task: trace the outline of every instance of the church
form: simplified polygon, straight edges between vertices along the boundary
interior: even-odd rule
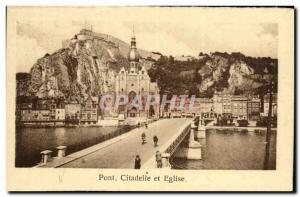
[[[115,91],[117,95],[126,95],[128,99],[127,105],[119,106],[118,114],[124,114],[125,117],[159,117],[159,104],[151,105],[147,108],[147,98],[151,97],[152,98],[154,97],[159,98],[159,90],[157,82],[151,82],[150,78],[144,66],[139,62],[140,58],[136,45],[136,39],[133,33],[131,40],[131,44],[129,53],[128,54],[129,68],[127,71],[123,66],[120,70],[117,76],[116,75]],[[142,108],[129,106],[130,103],[137,95],[140,99]]]

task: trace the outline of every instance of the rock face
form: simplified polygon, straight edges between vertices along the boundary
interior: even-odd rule
[[[102,94],[106,92],[114,90],[115,76],[121,67],[123,66],[127,68],[129,64],[126,57],[129,50],[129,45],[124,42],[111,37],[96,33],[87,30],[83,30],[73,38],[69,40],[63,41],[63,48],[50,55],[48,54],[38,60],[31,69],[30,74],[30,81],[24,91],[31,95],[35,95],[41,97],[59,97],[63,96],[67,97],[74,96],[85,96],[90,95],[94,96]],[[139,51],[140,54],[148,57],[141,58],[146,68],[150,68],[153,63],[145,58],[153,57],[150,52],[143,51]]]
[[[200,93],[204,93],[211,88],[213,91],[218,89],[222,91],[222,90],[226,89],[226,91],[232,94],[239,90],[245,92],[253,90],[263,85],[266,82],[262,79],[264,78],[264,74],[258,71],[250,64],[242,60],[228,57],[223,57],[218,55],[214,55],[209,56],[205,64],[198,70],[199,76],[200,74],[202,80],[200,85],[198,86]],[[267,68],[273,65],[265,65]],[[277,68],[277,64],[272,66]]]

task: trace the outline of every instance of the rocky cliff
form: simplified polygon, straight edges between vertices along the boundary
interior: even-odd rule
[[[226,53],[214,52],[216,53],[206,54],[187,61],[180,61],[176,60],[172,57],[164,57],[158,60],[155,64],[149,71],[151,77],[158,80],[162,93],[183,94],[195,94],[199,96],[212,96],[215,91],[225,91],[232,94],[239,94],[243,93],[256,94],[258,89],[269,83],[272,77],[277,82],[277,59],[267,58],[259,58],[249,57],[239,53],[234,53],[230,54]],[[176,86],[174,85],[174,81],[176,81]]]
[[[260,58],[248,57],[242,54],[238,53],[229,54],[225,53],[215,53],[211,54],[202,68],[198,72],[203,80],[198,90],[202,93],[208,90],[209,88],[213,88],[213,90],[225,90],[231,94],[240,93],[255,93],[258,88],[263,86],[269,83],[272,77],[276,82],[277,78],[277,60],[269,58]]]
[[[114,84],[115,76],[121,67],[123,66],[127,68],[129,64],[126,57],[130,47],[127,43],[107,35],[95,33],[87,30],[82,30],[79,34],[75,35],[73,39],[63,41],[63,47],[54,53],[52,54],[47,54],[39,59],[37,61],[32,67],[30,73],[30,82],[28,82],[20,88],[19,87],[18,95],[35,95],[41,97],[58,97],[63,96],[68,97],[73,95],[82,96],[92,95],[94,96],[102,94],[106,92],[114,90]],[[151,53],[143,50],[138,50],[142,57],[140,61],[149,69],[153,63],[153,58],[156,58],[157,55]]]

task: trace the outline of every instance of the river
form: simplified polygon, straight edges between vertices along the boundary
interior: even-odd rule
[[[253,132],[244,133],[244,134],[236,132],[222,131],[217,132],[214,130],[208,130],[206,133],[206,139],[202,139],[198,140],[202,146],[202,160],[189,160],[174,158],[172,161],[173,167],[179,169],[217,169],[240,170],[259,170],[263,169],[264,160],[265,156],[265,134],[257,134]],[[268,169],[276,169],[276,132],[273,132],[271,136],[270,151],[270,160]]]
[[[127,132],[133,128],[129,126],[124,126],[122,127],[84,127],[62,128],[21,128],[17,129],[16,134],[16,154],[15,167],[31,167],[35,165],[41,161],[41,157],[40,152],[44,150],[53,150],[53,157],[57,154],[55,150],[57,146],[63,145],[68,147],[66,154],[69,154],[83,149],[119,135]]]

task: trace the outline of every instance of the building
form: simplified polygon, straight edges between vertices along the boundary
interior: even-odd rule
[[[223,106],[222,111],[223,109],[222,115],[225,117],[231,118],[232,116],[232,112],[231,99],[232,95],[228,94],[223,94],[222,97],[222,108]]]
[[[34,106],[37,101],[38,98],[37,97],[29,96],[18,96],[16,100],[16,122],[27,119],[28,118],[24,117],[26,113],[33,109]]]
[[[36,109],[34,110],[21,110],[21,122],[49,122],[50,120],[50,110],[44,109]]]
[[[128,97],[128,103],[123,105],[119,107],[117,113],[126,115],[124,117],[145,117],[154,116],[159,117],[159,90],[158,86],[156,82],[151,82],[150,78],[145,68],[139,61],[140,57],[137,50],[136,45],[136,40],[134,36],[131,39],[131,47],[130,51],[128,55],[129,64],[129,68],[127,71],[123,66],[120,70],[116,78],[116,84],[115,89],[116,95],[123,95]],[[129,104],[135,101],[134,98],[139,98],[141,103],[142,107],[135,107],[134,105],[132,108]],[[154,102],[158,97],[158,103],[154,105],[149,105],[149,107],[146,107],[147,102]]]
[[[231,100],[231,95],[225,92],[215,92],[215,93],[213,97],[213,105],[214,111],[217,117],[223,116],[230,117],[231,117],[232,113]]]
[[[261,112],[261,116],[267,117],[268,116],[269,108],[269,102],[270,96],[268,95],[270,94],[264,96],[264,104],[263,108],[264,110],[262,114]],[[277,116],[277,94],[273,94],[272,99],[272,116]]]
[[[195,98],[193,99],[190,97],[184,98],[176,97],[174,105],[174,109],[170,111],[174,112],[172,113],[174,114],[178,113],[177,114],[182,116],[191,117],[198,115],[200,115],[200,107],[199,98]],[[170,108],[170,105],[169,106]]]
[[[65,121],[65,117],[64,100],[62,99],[46,98],[42,98],[44,99],[39,99],[33,100],[35,101],[31,103],[25,102],[24,103],[19,105],[20,117],[19,121],[22,125],[41,126],[41,125],[48,126],[63,126]]]
[[[207,98],[199,98],[200,112],[202,116],[206,118],[210,118],[214,116],[214,106],[213,99]]]
[[[97,107],[98,105],[97,100],[94,99],[90,96],[82,103],[81,108],[80,124],[96,124],[98,120],[97,111]]]
[[[200,102],[200,98],[195,98],[193,103],[191,100],[193,99],[188,99],[189,102],[188,102],[191,113],[196,115],[199,116],[201,115],[201,110],[200,106],[201,108]]]
[[[31,121],[33,120],[33,116],[32,109],[22,109],[24,110],[20,110],[20,121],[24,122]]]
[[[223,112],[222,97],[219,93],[215,93],[213,97],[213,104],[214,112],[216,115],[217,116],[221,116]]]
[[[81,105],[79,100],[74,99],[76,100],[68,101],[67,105],[66,103],[65,106],[65,121],[67,125],[70,125],[79,124],[80,120]]]
[[[231,108],[232,113],[232,117],[239,119],[247,119],[248,115],[247,108],[248,98],[244,96],[237,95],[233,95],[231,98],[231,104],[232,110]]]
[[[259,98],[255,97],[251,98],[248,101],[247,107],[248,109],[247,108],[248,114],[248,118],[249,120],[258,121],[260,118],[260,108],[261,108],[260,104],[261,102]]]
[[[56,108],[55,111],[55,120],[58,121],[65,121],[65,109],[63,108]]]
[[[60,99],[52,99],[48,101],[48,104],[50,112],[49,117],[50,115],[50,120],[62,122],[66,121],[65,120],[65,105],[64,100]]]

